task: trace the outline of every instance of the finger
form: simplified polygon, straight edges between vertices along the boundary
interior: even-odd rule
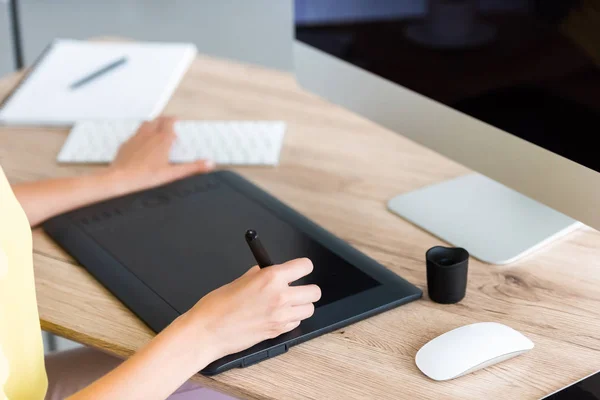
[[[154,137],[158,138],[157,139],[157,142],[160,143],[161,148],[162,147],[167,148],[170,150],[177,137],[176,133],[172,130],[167,130],[163,131],[159,129],[155,132]]]
[[[300,325],[301,321],[292,321],[294,322],[290,322],[285,325],[282,330],[282,333],[285,333],[290,331],[296,328]]]
[[[242,276],[253,276],[258,273],[261,269],[258,265],[256,265],[246,271]]]
[[[287,295],[289,296],[289,305],[295,306],[307,304],[317,302],[321,297],[321,289],[317,285],[311,284],[312,285],[299,286],[293,287],[295,286],[290,287]]]
[[[173,165],[170,165],[164,169],[164,180],[168,182],[180,179],[189,176],[202,173],[206,173],[214,169],[215,165],[214,162],[207,160],[201,160],[196,162]]]
[[[169,170],[171,166],[169,162],[170,152],[176,137],[175,135],[164,134],[157,134],[155,131],[150,134],[147,134],[140,139],[138,145],[140,149],[144,148],[145,149],[143,153],[151,160],[153,160],[157,163],[162,163],[164,166],[160,173],[163,174],[159,178],[169,180]]]
[[[291,316],[291,320],[296,321],[300,321],[304,320],[313,316],[315,309],[314,304],[306,304],[292,307]]]
[[[155,132],[158,126],[158,122],[157,119],[153,119],[155,120],[148,121],[144,121],[140,126],[137,132],[138,134],[151,133]]]
[[[173,117],[168,116],[164,116],[157,119],[157,129],[159,133],[175,133],[174,126],[176,119]]]
[[[298,258],[300,259],[295,259],[282,264],[271,267],[269,268],[274,268],[279,276],[287,283],[293,282],[309,274],[313,271],[313,265],[311,261],[307,258]]]

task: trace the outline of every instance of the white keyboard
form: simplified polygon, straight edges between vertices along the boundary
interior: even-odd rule
[[[218,164],[227,165],[278,165],[286,127],[283,121],[177,121],[174,126],[177,136],[170,153],[171,163],[188,162],[200,159],[209,159]],[[76,124],[71,131],[56,160],[62,163],[110,163],[114,158],[120,145],[136,132],[141,123],[134,121],[109,121],[83,121]]]

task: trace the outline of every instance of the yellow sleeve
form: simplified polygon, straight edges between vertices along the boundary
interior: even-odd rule
[[[0,399],[8,398],[12,399],[43,400],[47,390],[47,380],[44,364],[43,346],[36,299],[33,271],[31,230],[27,219],[3,173],[0,168]]]
[[[8,399],[4,391],[4,386],[8,379],[9,374],[8,365],[8,361],[5,356],[3,352],[1,345],[0,348],[0,400],[8,400]],[[0,263],[0,269],[1,265]]]
[[[0,341],[0,400],[8,400],[4,391],[4,386],[8,380],[9,372],[8,360],[7,360],[2,348],[2,344]],[[1,247],[0,250],[0,282],[6,274],[8,270],[7,257]]]

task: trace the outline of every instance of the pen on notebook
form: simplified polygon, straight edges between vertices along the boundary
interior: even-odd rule
[[[273,265],[269,255],[259,239],[258,234],[255,230],[246,230],[245,237],[246,241],[249,246],[252,253],[256,261],[260,268],[268,267]]]
[[[113,70],[126,63],[128,58],[124,57],[116,60],[104,66],[84,77],[76,81],[70,85],[70,89],[76,89],[84,85],[105,74]]]

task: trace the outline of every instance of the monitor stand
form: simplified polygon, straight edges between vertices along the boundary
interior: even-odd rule
[[[569,233],[583,224],[488,178],[478,174],[469,174],[392,198],[388,203],[388,209],[454,246],[465,248],[472,256],[487,263],[496,264],[504,264],[511,263],[557,238]]]

